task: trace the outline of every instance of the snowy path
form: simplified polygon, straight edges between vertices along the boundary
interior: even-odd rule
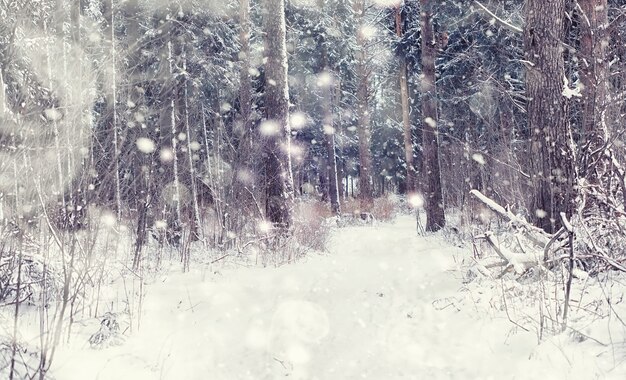
[[[508,335],[512,325],[503,318],[481,318],[470,306],[458,311],[453,305],[444,309],[446,296],[457,295],[462,283],[455,277],[453,254],[460,255],[461,251],[446,247],[435,238],[415,237],[413,219],[404,216],[394,224],[341,229],[335,235],[330,255],[310,257],[304,262],[275,269],[250,269],[224,270],[220,276],[183,275],[177,274],[162,278],[148,287],[140,331],[134,333],[123,346],[97,351],[87,349],[64,351],[56,360],[54,371],[59,379],[274,379],[286,377],[298,379],[492,379],[535,378],[529,372],[517,372],[519,362],[527,362],[536,342],[530,334]]]

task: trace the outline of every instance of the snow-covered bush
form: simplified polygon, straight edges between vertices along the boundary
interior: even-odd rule
[[[45,266],[41,257],[34,255],[25,255],[20,258],[14,251],[11,256],[7,256],[0,259],[0,302],[7,303],[13,303],[17,301],[19,293],[19,302],[25,302],[32,305],[38,305],[44,293],[47,301],[55,299],[59,292],[61,281],[49,268]]]
[[[397,196],[391,195],[375,198],[371,213],[377,221],[389,221],[395,218],[400,208],[400,202]]]
[[[37,254],[37,245],[28,235],[21,231],[6,227],[1,234],[3,244],[0,248],[0,303],[9,304],[17,302],[38,305],[45,297],[46,303],[57,298],[62,285],[61,279],[44,261],[43,257]],[[22,234],[22,238],[17,238],[17,234]]]
[[[120,314],[111,312],[106,312],[102,318],[100,325],[99,330],[90,336],[89,341],[91,348],[96,349],[101,349],[113,346],[118,346],[124,343],[125,339],[122,328],[119,326],[129,323]]]
[[[329,241],[332,222],[328,220],[333,218],[328,204],[313,200],[304,202],[298,202],[294,215],[294,236],[297,242],[306,248],[318,251],[324,251]]]

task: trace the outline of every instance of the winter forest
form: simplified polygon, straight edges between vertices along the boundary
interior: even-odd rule
[[[626,0],[0,0],[0,378],[5,379],[484,379],[626,379],[626,128]]]

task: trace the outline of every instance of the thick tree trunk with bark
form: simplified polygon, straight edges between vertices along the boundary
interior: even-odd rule
[[[289,99],[287,76],[288,67],[286,44],[286,32],[284,4],[284,0],[265,0],[264,18],[265,24],[265,76],[266,80],[264,97],[266,118],[269,128],[265,128],[263,140],[263,152],[265,167],[266,215],[270,222],[279,227],[288,229],[292,223],[293,199],[293,178],[291,169],[290,150]]]
[[[582,132],[581,145],[586,150],[580,153],[585,154],[587,161],[581,168],[582,173],[592,184],[598,181],[600,166],[590,167],[590,162],[598,159],[599,155],[593,153],[603,146],[607,138],[607,132],[605,114],[609,100],[609,91],[608,87],[609,79],[609,63],[607,57],[609,42],[607,31],[608,25],[608,7],[607,0],[579,0],[580,24],[580,57],[579,61],[580,69],[580,79],[583,86],[582,95]]]
[[[369,72],[366,61],[367,50],[366,45],[366,39],[359,27],[363,26],[365,11],[365,0],[357,0],[354,4],[354,11],[358,20],[357,39],[356,65],[357,89],[357,122],[359,146],[359,197],[362,209],[367,209],[373,204],[373,191],[370,179],[371,177],[371,163],[372,161],[370,149],[370,126],[369,103]]]
[[[405,57],[400,57],[399,76],[403,126],[403,136],[405,152],[406,171],[407,169],[405,187],[407,194],[416,190],[416,174],[414,166],[412,133],[411,128],[410,116],[409,95],[407,75],[407,65]],[[399,39],[403,34],[401,12],[401,8],[399,5],[396,9],[396,33]]]
[[[252,105],[252,86],[250,74],[250,26],[249,9],[250,7],[249,0],[240,0],[239,20],[240,24],[240,36],[239,40],[241,45],[240,52],[241,67],[240,72],[240,85],[239,94],[241,126],[243,135],[249,133],[249,128]]]
[[[347,186],[347,177],[345,174],[345,165],[342,153],[342,141],[344,136],[342,130],[341,114],[339,114],[337,122],[335,124],[335,132],[334,139],[335,146],[337,182],[339,200],[345,199],[347,192],[344,186],[343,181],[345,177]],[[334,87],[334,92],[333,101],[334,109],[340,109],[342,93],[341,82],[341,78],[338,77]]]
[[[426,231],[437,231],[445,226],[445,220],[438,148],[437,117],[437,105],[435,61],[437,49],[432,21],[432,14],[433,1],[427,0],[421,0],[421,18],[422,47],[422,77],[421,88],[423,120],[422,124],[423,156],[423,173],[426,177],[425,196],[425,206],[427,218]]]
[[[527,0],[525,5],[526,27],[524,33],[525,57],[527,64],[526,81],[528,122],[531,135],[530,157],[532,169],[531,175],[535,196],[530,207],[531,214],[535,214],[535,224],[548,232],[553,232],[560,227],[559,213],[564,212],[569,216],[573,210],[574,190],[574,154],[572,137],[568,117],[566,99],[563,95],[565,73],[563,49],[565,6],[566,0]]]
[[[339,191],[335,142],[335,136],[336,130],[334,126],[334,120],[332,110],[332,93],[333,95],[332,84],[326,84],[323,89],[323,95],[324,99],[323,104],[324,112],[323,125],[327,155],[328,191],[331,208],[334,214],[338,215],[340,214]],[[325,71],[326,75],[331,75],[329,71]]]
[[[323,76],[320,81],[322,93],[323,123],[323,130],[325,138],[325,144],[327,155],[328,193],[332,211],[335,215],[340,215],[340,191],[335,138],[336,132],[335,122],[333,114],[333,96],[335,92],[335,76],[329,65],[328,51],[324,32],[318,38],[321,55],[321,71],[317,74]],[[318,5],[321,9],[326,10],[326,2],[322,0],[318,0]]]
[[[231,215],[234,230],[239,232],[252,213],[256,212],[253,199],[251,199],[249,191],[255,184],[251,169],[254,157],[253,150],[253,135],[254,131],[252,117],[253,96],[252,81],[250,73],[250,4],[250,0],[240,0],[239,17],[240,30],[239,37],[240,46],[239,57],[241,65],[239,75],[240,82],[239,93],[239,115],[234,129],[234,133],[238,139],[237,152],[234,158],[234,166],[232,182],[232,188],[234,200],[232,206]]]

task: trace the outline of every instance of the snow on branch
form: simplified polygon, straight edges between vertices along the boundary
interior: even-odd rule
[[[498,243],[492,232],[487,232],[483,235],[485,239],[498,255],[501,258],[507,262],[514,270],[517,274],[521,274],[529,268],[539,265],[539,260],[535,255],[529,254],[522,254],[511,251]]]
[[[508,22],[499,17],[485,6],[481,3],[479,1],[475,0],[474,3],[479,7],[486,13],[508,29],[514,32],[519,34],[523,33],[523,29]]]
[[[506,221],[510,222],[512,226],[524,232],[524,235],[535,244],[540,247],[544,247],[549,241],[551,236],[546,233],[541,229],[530,224],[525,219],[514,214],[510,211],[501,206],[496,202],[479,191],[474,189],[469,192],[486,206]]]

